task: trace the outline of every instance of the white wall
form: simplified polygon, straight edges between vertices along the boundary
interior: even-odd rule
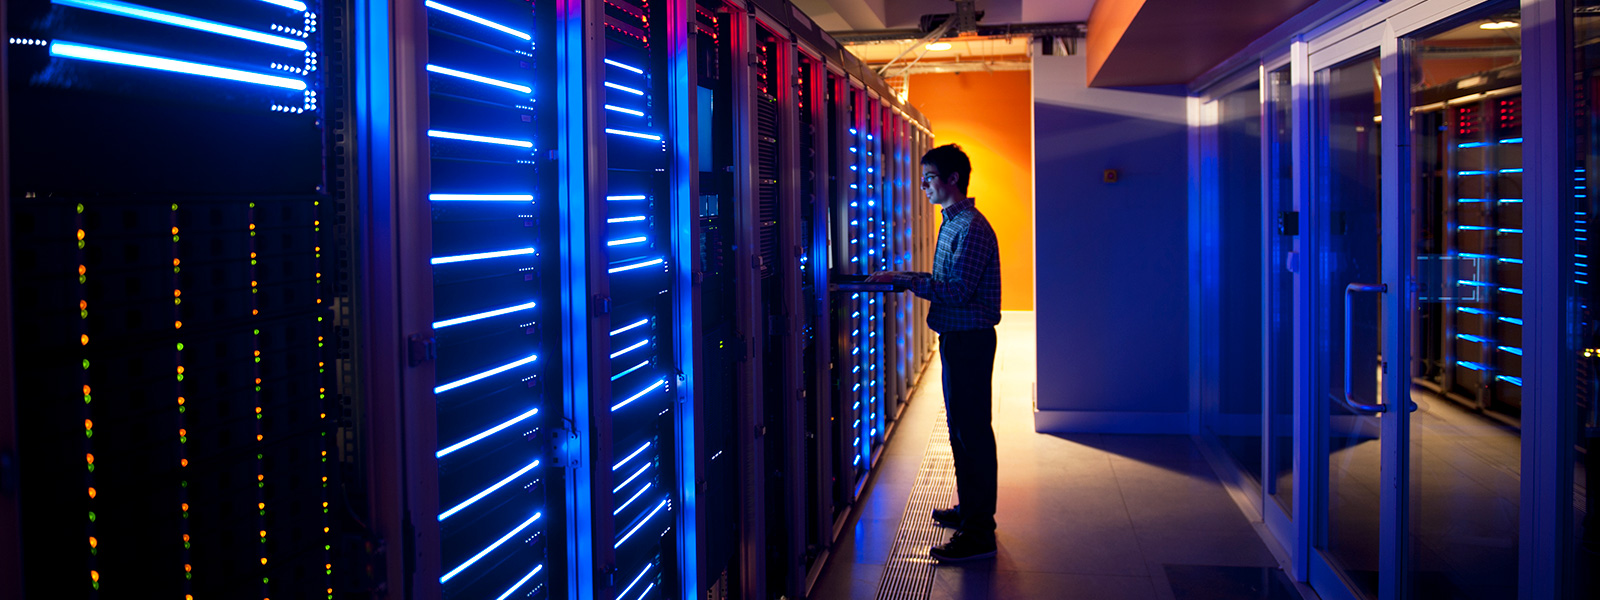
[[[1189,433],[1188,296],[1188,154],[1187,97],[1180,87],[1088,89],[1084,56],[1036,56],[1033,64],[1035,186],[1036,306],[1038,326],[1037,430],[1046,431]],[[1118,182],[1103,182],[1106,169],[1118,170]]]

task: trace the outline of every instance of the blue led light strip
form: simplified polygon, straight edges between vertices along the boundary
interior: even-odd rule
[[[436,394],[444,392],[503,372],[538,360],[536,354],[528,357],[457,381],[437,387],[434,390]]]
[[[425,67],[428,71],[503,88],[528,94],[533,90],[528,86],[487,77],[430,64]]]
[[[529,194],[430,194],[430,201],[461,201],[484,202],[532,202],[535,198]]]
[[[1523,385],[1522,378],[1518,377],[1502,375],[1495,376],[1497,380],[1505,381],[1519,387]]]
[[[645,200],[648,198],[643,195],[616,195],[614,196],[608,196],[605,198],[609,201],[622,201]]]
[[[307,11],[307,6],[302,2],[295,0],[261,0],[261,1],[291,9],[297,11],[303,12]]]
[[[441,583],[447,582],[455,576],[506,542],[541,517],[542,513],[536,512],[533,516],[462,564],[441,577]]]
[[[1523,325],[1523,320],[1520,318],[1502,316],[1498,318],[1501,321],[1517,325]]]
[[[1459,312],[1482,315],[1493,315],[1494,312],[1483,309],[1468,307],[1459,307],[1455,310]]]
[[[432,0],[426,0],[426,6],[467,20],[514,36],[526,41],[531,41],[531,35],[514,29],[439,3]]]
[[[489,436],[499,432],[533,416],[538,413],[538,409],[535,408],[513,418],[492,428],[441,450],[436,453],[436,458],[440,458]]]
[[[614,240],[607,241],[607,246],[610,247],[634,244],[645,242],[648,238],[644,236],[638,236],[636,237]]]
[[[536,249],[530,248],[517,249],[462,255],[439,257],[435,257],[431,259],[431,264],[435,265],[514,256],[534,254]]]
[[[625,400],[611,407],[613,412],[635,401],[658,388],[665,387],[665,379],[655,382],[644,389]]]
[[[257,31],[188,16],[111,0],[52,0],[53,4],[72,7],[159,23],[287,48],[299,51],[307,51],[307,45],[304,41],[264,33]]]
[[[516,472],[485,489],[468,499],[440,514],[437,519],[441,522],[453,515],[511,482],[539,465],[539,459],[534,461]]]
[[[1519,356],[1523,356],[1523,351],[1520,347],[1502,346],[1504,345],[1498,347],[1499,350]]]
[[[644,74],[644,71],[638,68],[634,67],[607,58],[603,60],[607,64],[618,67],[637,74]]]
[[[628,593],[643,577],[654,564],[647,563],[644,568],[624,590],[618,594],[618,598]]]
[[[632,115],[635,116],[644,116],[643,112],[631,109],[624,108],[608,104],[604,105],[605,109]]]
[[[166,58],[62,41],[53,41],[50,46],[50,55],[55,56],[136,67],[244,82],[296,90],[306,90],[307,84],[300,80]]]
[[[489,311],[472,315],[436,322],[432,325],[434,329],[440,329],[459,324],[502,315],[529,309],[534,308],[536,303],[530,302],[525,304]]]
[[[644,472],[650,468],[651,463],[646,463],[645,465],[641,466],[639,470],[616,487],[614,488],[613,493],[615,494],[625,487],[635,479],[642,475]]]
[[[668,503],[668,499],[663,499],[660,504],[648,514],[614,545],[614,549],[619,548],[625,542],[644,525],[648,522]]]
[[[606,223],[615,223],[638,222],[646,220],[646,216],[632,216],[630,217],[609,218]]]
[[[625,266],[615,267],[608,270],[608,273],[616,273],[664,263],[664,260],[660,258]]]
[[[650,340],[646,339],[639,342],[633,345],[618,351],[611,354],[610,358],[614,359],[619,356],[640,348],[648,344]]]
[[[642,600],[646,596],[647,596],[656,584],[655,582],[652,582],[641,594],[638,598],[638,600]]]
[[[1486,371],[1491,370],[1486,366],[1475,362],[1467,361],[1457,361],[1457,364],[1466,368],[1477,371]]]
[[[645,492],[652,487],[652,483],[647,482],[635,495],[618,507],[613,513],[614,516],[618,515]]]
[[[1491,342],[1491,340],[1480,336],[1470,334],[1461,333],[1457,334],[1457,338],[1476,343],[1484,343]]]
[[[648,365],[650,361],[646,360],[635,366],[613,376],[610,380],[615,381],[644,367]]]
[[[536,566],[536,567],[497,598],[496,600],[505,600],[513,593],[543,569],[543,564]]]
[[[643,96],[644,92],[640,90],[607,81],[604,85],[611,88],[631,93],[637,95]]]
[[[651,442],[646,442],[638,449],[614,465],[611,470],[616,471],[622,466],[646,450],[651,446]]]
[[[485,143],[518,147],[527,148],[532,148],[533,145],[531,141],[459,133],[437,130],[429,130],[428,135],[432,137]]]
[[[607,133],[657,141],[662,139],[657,135],[633,132],[609,128],[605,128],[605,132]]]
[[[649,319],[647,317],[646,319],[642,319],[636,322],[618,329],[611,331],[609,335],[614,336],[649,323]]]

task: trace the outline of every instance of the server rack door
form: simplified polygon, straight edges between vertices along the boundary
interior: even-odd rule
[[[803,553],[799,507],[803,504],[801,414],[799,399],[800,338],[793,330],[799,307],[799,224],[795,113],[794,48],[786,33],[777,32],[758,19],[751,30],[751,80],[754,99],[755,194],[759,259],[757,263],[761,328],[754,333],[761,350],[762,392],[750,401],[763,404],[760,424],[765,513],[762,522],[766,536],[765,587],[767,596],[798,596],[804,570],[799,561]]]
[[[699,574],[708,589],[723,590],[728,586],[740,529],[738,519],[727,518],[740,510],[740,415],[738,406],[744,346],[741,341],[736,273],[736,218],[744,212],[734,209],[741,179],[734,166],[743,153],[735,144],[735,114],[741,114],[734,101],[735,49],[734,33],[743,20],[723,1],[702,0],[694,6],[697,135],[699,139],[697,180],[699,185],[696,248],[701,266],[700,286],[701,318],[696,339],[703,360],[696,385],[699,429],[695,460],[702,484],[698,494],[702,528],[699,537]]]
[[[862,244],[863,272],[870,273],[887,269],[887,216],[884,187],[883,105],[875,92],[869,92],[863,100],[864,130],[866,137],[863,148],[864,166],[866,182],[861,192],[865,218]],[[880,457],[893,398],[889,394],[887,351],[889,337],[886,294],[865,295],[865,311],[867,315],[867,379],[870,392],[867,420],[863,425],[870,443],[869,469]]]
[[[831,326],[824,334],[830,336],[828,401],[834,416],[827,422],[832,453],[828,464],[831,508],[835,536],[842,527],[854,500],[857,438],[852,425],[857,409],[853,408],[858,391],[854,389],[854,356],[850,353],[856,347],[851,334],[855,310],[850,292],[830,292],[828,297]],[[850,85],[843,75],[829,73],[826,87],[826,118],[828,169],[828,222],[827,269],[830,280],[836,275],[855,273],[850,267],[849,242],[852,232],[849,222],[849,203],[856,165],[851,150],[854,146]]]
[[[432,394],[435,431],[432,436],[434,478],[414,470],[411,477],[434,482],[417,504],[429,521],[418,527],[420,544],[437,539],[437,559],[424,560],[423,572],[436,563],[440,598],[555,597],[565,596],[565,463],[549,453],[550,431],[562,429],[559,392],[562,388],[559,202],[556,165],[547,158],[557,142],[554,45],[557,16],[549,5],[528,6],[485,0],[456,0],[448,4],[426,2],[426,41],[417,78],[426,82],[427,188],[429,267],[419,299],[431,299],[430,353],[436,356]],[[413,367],[428,357],[411,356]]]
[[[121,2],[7,2],[6,129],[8,253],[16,319],[5,342],[17,349],[16,404],[22,565],[28,576],[6,581],[28,597],[166,596],[331,598],[331,588],[353,588],[356,557],[333,548],[364,535],[355,518],[366,514],[357,455],[338,442],[357,433],[345,396],[352,393],[351,337],[350,191],[346,3],[169,3],[169,11],[141,10]]]
[[[802,52],[796,72],[799,131],[801,245],[800,259],[802,288],[801,298],[804,302],[802,399],[805,412],[804,435],[805,454],[803,524],[804,561],[807,569],[805,586],[808,591],[820,574],[831,539],[833,499],[831,491],[832,432],[829,423],[834,416],[830,381],[831,347],[831,325],[826,262],[828,247],[829,152],[830,130],[826,128],[826,70],[814,55]]]
[[[598,124],[587,128],[588,146],[602,150],[590,168],[586,194],[591,305],[589,339],[594,349],[590,383],[592,402],[593,511],[596,533],[597,597],[660,597],[680,588],[678,460],[676,384],[680,373],[675,305],[685,297],[677,293],[671,251],[677,241],[672,196],[676,150],[670,133],[672,40],[667,33],[667,3],[625,0],[587,2],[592,26],[604,29],[595,43],[585,48],[585,109]]]

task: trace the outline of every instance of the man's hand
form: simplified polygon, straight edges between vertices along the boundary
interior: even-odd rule
[[[870,283],[898,283],[901,277],[901,273],[896,271],[879,271],[868,276],[866,281]]]

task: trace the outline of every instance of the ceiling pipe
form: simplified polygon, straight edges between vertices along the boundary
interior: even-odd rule
[[[1071,22],[1000,24],[993,25],[983,24],[977,25],[973,32],[982,37],[1050,36],[1064,38],[1082,38],[1086,35],[1087,25],[1084,21]],[[870,42],[920,40],[934,29],[925,31],[919,28],[903,28],[897,29],[828,32],[835,39],[844,44]],[[937,15],[944,18],[932,23],[936,27],[942,25],[951,15]],[[944,37],[952,37],[963,32],[949,31]]]

